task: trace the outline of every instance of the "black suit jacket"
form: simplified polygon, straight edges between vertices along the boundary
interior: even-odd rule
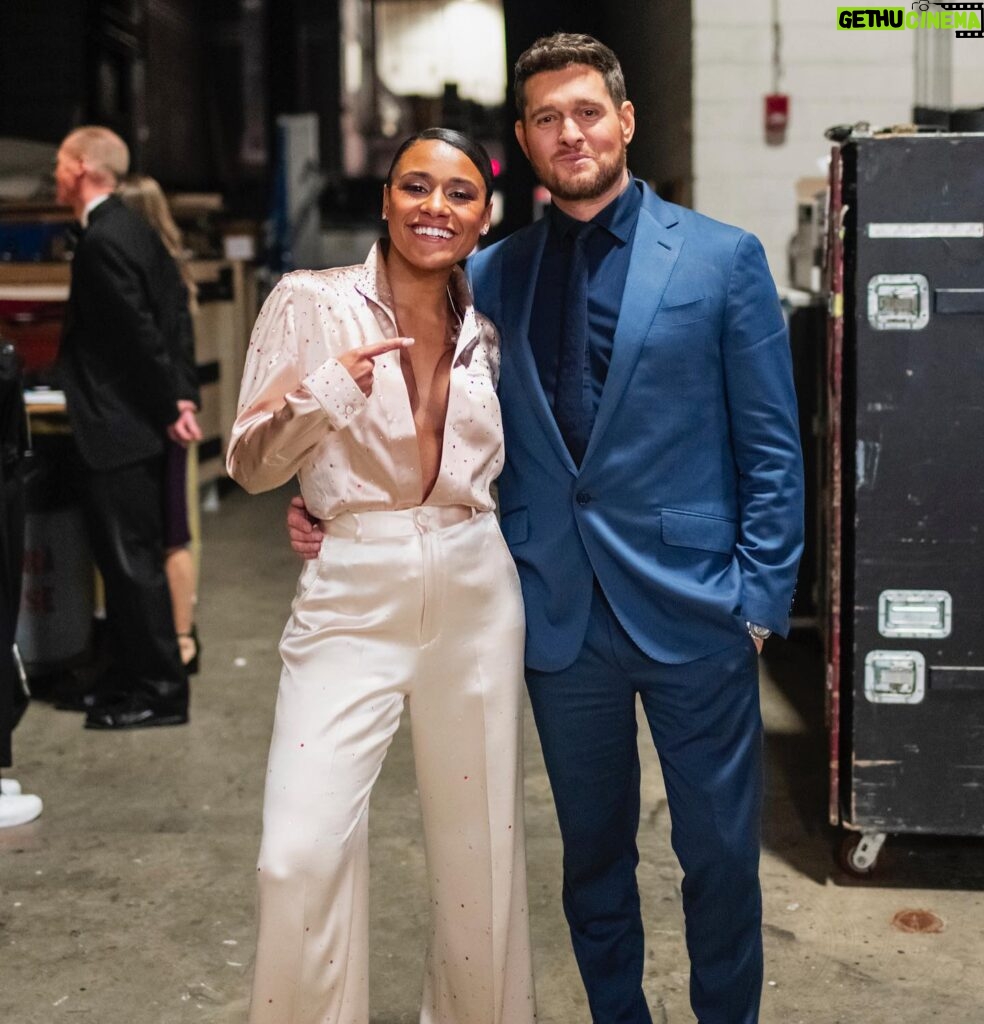
[[[60,379],[65,391],[70,422],[82,458],[92,469],[115,469],[161,453],[167,426],[177,418],[176,401],[190,396],[175,357],[175,340],[184,328],[189,330],[187,298],[175,263],[150,225],[113,195],[91,211],[88,228],[82,235],[73,258],[71,287],[59,357]]]

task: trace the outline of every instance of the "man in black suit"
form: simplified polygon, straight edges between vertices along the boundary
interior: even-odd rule
[[[58,200],[72,207],[83,228],[72,265],[72,281],[59,359],[69,418],[79,457],[80,488],[95,559],[104,580],[111,664],[96,693],[87,696],[86,728],[115,729],[181,724],[188,718],[188,683],[178,650],[163,559],[163,452],[165,435],[185,444],[199,435],[192,404],[179,401],[176,371],[168,352],[168,305],[161,296],[168,254],[153,228],[112,194],[130,164],[124,140],[103,126],[78,128],[66,137],[58,152],[55,178]]]

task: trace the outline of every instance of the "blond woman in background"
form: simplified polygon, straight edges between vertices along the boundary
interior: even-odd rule
[[[201,408],[191,314],[197,306],[197,287],[192,277],[180,230],[174,220],[166,198],[158,182],[148,175],[132,175],[121,183],[117,191],[123,201],[147,220],[156,231],[174,262],[173,281],[169,282],[167,292],[173,308],[168,311],[167,320],[173,327],[166,336],[179,384],[179,407],[195,412]],[[190,549],[189,505],[187,490],[187,446],[168,437],[166,444],[164,501],[165,564],[181,658],[187,672],[194,675],[199,669],[199,642],[194,619],[197,580],[195,562]],[[196,420],[197,440],[202,438]]]

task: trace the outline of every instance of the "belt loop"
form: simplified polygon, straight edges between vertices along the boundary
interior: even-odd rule
[[[361,516],[357,513],[351,513],[355,521],[355,534],[354,538],[357,542],[362,540],[362,525]]]

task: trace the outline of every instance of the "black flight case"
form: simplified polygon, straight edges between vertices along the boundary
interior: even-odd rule
[[[888,833],[984,836],[984,134],[871,134],[861,129],[833,149],[827,266],[830,290],[825,417],[827,429],[826,572],[827,711],[830,746],[830,820],[850,830],[840,862],[856,875],[870,872]]]

